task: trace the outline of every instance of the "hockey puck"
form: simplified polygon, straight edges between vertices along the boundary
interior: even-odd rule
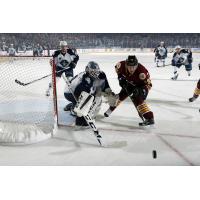
[[[156,150],[153,150],[152,153],[153,159],[156,159],[157,158],[157,154]]]

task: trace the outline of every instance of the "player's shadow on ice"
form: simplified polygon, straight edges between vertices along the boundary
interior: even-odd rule
[[[138,124],[141,120],[142,119],[138,118],[123,117],[123,121],[119,121],[119,118],[122,116],[111,116],[108,118],[106,118],[101,115],[99,115],[97,119],[97,122],[99,122],[105,125],[107,124],[111,125],[116,128],[116,127],[129,129],[141,130],[140,126],[139,128],[138,125]]]
[[[181,81],[185,81],[183,82],[188,81],[192,82],[190,81],[195,82],[199,80],[197,79],[178,79],[175,81],[173,82]],[[153,78],[150,80],[154,81],[155,80],[160,80],[163,81],[161,80],[168,81],[172,82],[172,80],[168,78]]]
[[[60,151],[52,152],[48,154],[52,155],[56,155],[54,156],[60,155],[64,155],[76,152],[81,151],[82,147],[83,144],[83,146],[92,147],[99,147],[95,140],[90,142],[91,141],[85,142],[84,139],[87,139],[87,134],[84,134],[82,138],[80,135],[80,134],[77,136],[75,136],[75,132],[71,130],[70,129],[72,128],[65,129],[67,128],[61,128],[65,132],[63,132],[57,135],[59,136],[55,136],[52,138],[53,144],[54,146],[56,142],[56,146],[66,146],[68,149]],[[94,136],[92,135],[91,135],[92,137]],[[76,138],[79,137],[79,139]],[[52,145],[51,143],[50,145]]]
[[[200,108],[198,107],[194,107],[190,106],[189,102],[185,102],[171,101],[155,100],[149,100],[149,102],[151,102],[152,106],[154,103],[156,107],[159,107],[164,110],[170,111],[170,112],[179,114],[183,116],[183,118],[181,119],[192,120],[194,117],[194,115],[190,114],[188,110],[186,113],[184,109],[197,110]],[[183,111],[179,110],[181,109],[176,109],[179,108],[183,109]]]

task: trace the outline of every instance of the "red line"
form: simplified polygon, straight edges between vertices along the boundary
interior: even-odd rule
[[[160,135],[172,136],[181,137],[185,137],[200,139],[200,137],[196,136],[188,136],[178,135],[168,134],[164,134],[160,133],[162,134],[155,134],[159,139],[173,151],[180,157],[189,165],[191,166],[195,166],[196,165],[192,162],[177,149],[173,146]],[[118,132],[129,132],[135,134],[139,134],[141,133],[136,133],[130,130],[122,130],[118,129],[106,128],[99,128],[99,130],[117,131]],[[74,127],[71,125],[61,125],[59,126],[66,127]],[[146,133],[147,135],[149,134],[147,133]]]
[[[178,155],[180,156],[178,157],[181,157],[185,162],[191,166],[192,166],[196,165],[193,163],[185,156],[177,149],[174,147],[167,141],[162,137],[160,135],[154,134],[164,143]]]

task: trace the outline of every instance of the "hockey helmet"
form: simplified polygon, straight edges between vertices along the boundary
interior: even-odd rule
[[[164,46],[165,43],[163,42],[165,41],[161,41],[160,44],[162,46]]]
[[[138,65],[138,61],[135,55],[129,55],[127,59],[126,60],[126,65],[129,66],[137,66]]]
[[[99,78],[98,77],[100,73],[100,69],[99,66],[96,62],[92,61],[90,61],[87,65],[85,69],[86,73],[88,73],[91,77],[95,78]]]
[[[181,49],[181,46],[179,45],[178,44],[175,48],[175,50]]]
[[[67,46],[68,45],[66,41],[60,41],[60,47]]]

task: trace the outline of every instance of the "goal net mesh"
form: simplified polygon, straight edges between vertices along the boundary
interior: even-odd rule
[[[46,91],[50,82],[52,82],[52,76],[28,85],[24,86],[18,84],[14,81],[17,79],[25,83],[29,82],[42,77],[53,72],[49,63],[50,58],[46,57],[32,58],[34,57],[0,57],[0,129],[0,144],[12,145],[24,144],[28,144],[38,142],[46,139],[50,137],[55,133],[56,127],[55,103],[53,97],[53,91],[49,97],[45,96],[45,91]]]

